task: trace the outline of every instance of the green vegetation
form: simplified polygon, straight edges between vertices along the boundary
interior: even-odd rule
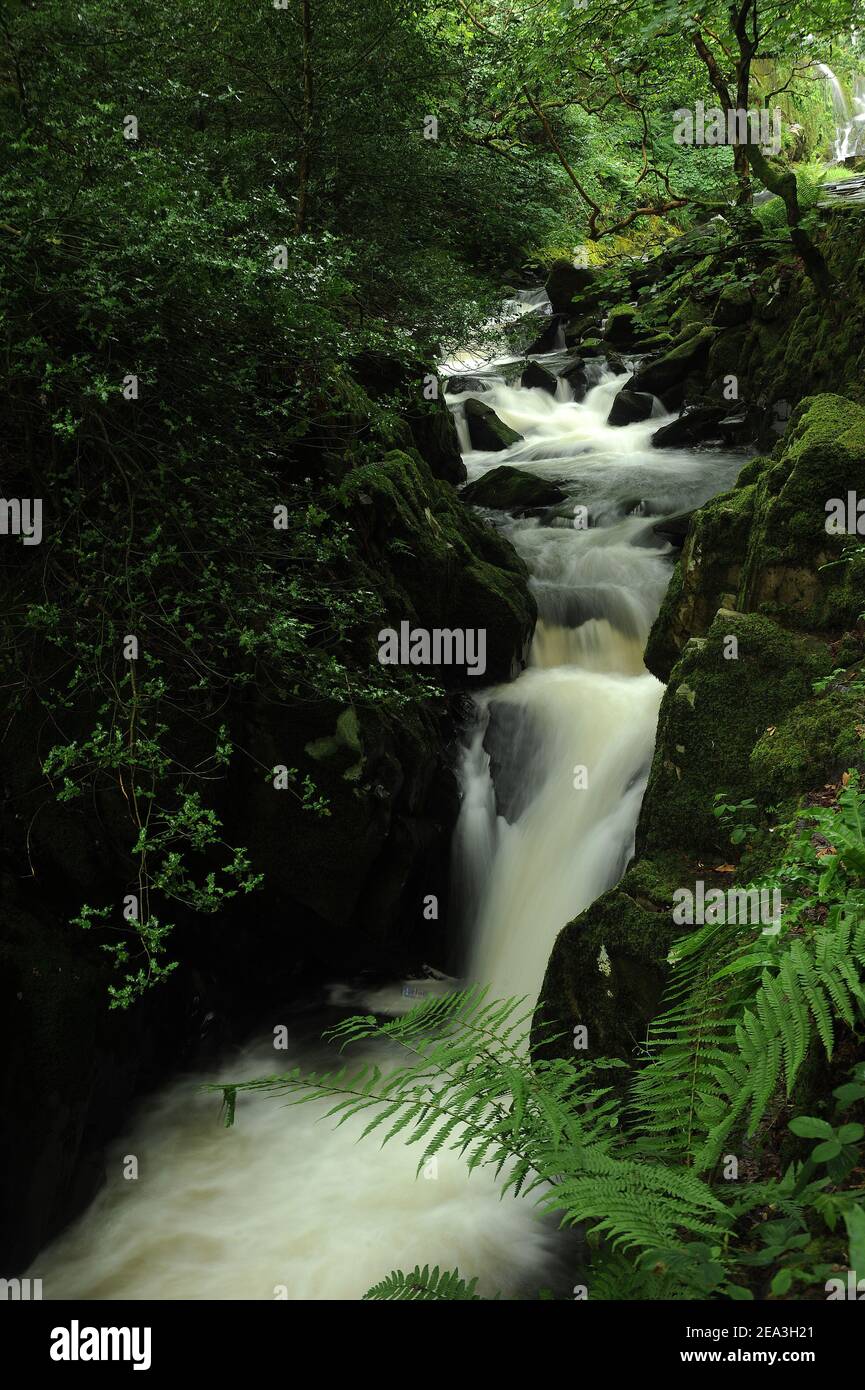
[[[865,1215],[862,1175],[865,1141],[865,1064],[848,1060],[865,1027],[865,796],[853,774],[831,808],[814,807],[776,833],[786,842],[779,878],[786,899],[776,933],[737,925],[703,926],[676,939],[664,1002],[637,1056],[628,1060],[599,1056],[583,1061],[530,1056],[522,1001],[489,1002],[478,989],[423,1003],[399,1020],[383,1023],[370,1016],[349,1019],[332,1036],[343,1046],[374,1037],[397,1045],[409,1055],[406,1063],[384,1072],[373,1062],[311,1077],[297,1071],[226,1088],[230,1123],[238,1091],[263,1090],[301,1102],[330,1099],[333,1118],[368,1117],[363,1133],[418,1146],[418,1170],[443,1147],[458,1150],[470,1168],[493,1165],[506,1195],[529,1196],[567,1226],[586,1226],[591,1251],[587,1268],[576,1273],[592,1298],[726,1298],[816,1296],[845,1258]],[[458,1273],[392,1273],[368,1295],[380,1299],[472,1297]],[[803,1067],[822,1056],[845,1076],[825,1099],[801,1082]],[[817,1146],[792,1145],[782,1172],[774,1173],[775,1147],[786,1131]],[[825,1114],[800,1116],[803,1095]]]

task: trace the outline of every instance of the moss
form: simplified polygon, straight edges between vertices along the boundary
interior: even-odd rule
[[[604,894],[559,933],[551,954],[539,998],[535,1042],[541,1043],[541,1024],[564,1036],[541,1049],[544,1053],[574,1056],[571,1040],[577,1024],[586,1026],[588,1047],[582,1055],[590,1058],[615,1057],[631,1061],[661,1000],[666,974],[666,957],[674,936],[682,930],[673,923],[671,909],[674,888],[687,879],[687,868],[676,855],[663,855],[652,861],[643,860],[628,871],[618,886]]]
[[[353,470],[340,485],[339,495],[364,542],[364,554],[370,567],[369,584],[382,594],[384,609],[382,627],[408,620],[426,628],[484,628],[487,633],[487,681],[506,679],[518,668],[533,627],[536,609],[529,591],[525,566],[509,543],[496,530],[469,512],[448,484],[435,480],[423,459],[396,450],[377,463]],[[453,667],[436,673],[447,684],[465,684],[466,674]]]
[[[797,706],[776,726],[764,733],[753,748],[749,761],[755,784],[759,785],[768,801],[772,802],[800,794],[805,789],[828,780],[836,780],[844,770],[861,762],[865,729],[865,691],[857,691],[848,684],[817,695]]]
[[[346,780],[357,781],[363,769],[364,761],[358,714],[354,708],[347,708],[339,714],[334,735],[322,737],[308,742],[305,746],[305,750],[310,757],[319,762],[339,761],[343,764],[342,775]]]
[[[781,616],[791,626],[811,631],[838,631],[853,625],[861,611],[865,562],[835,565],[851,537],[827,533],[827,502],[833,498],[846,499],[849,489],[865,491],[865,407],[835,394],[802,400],[771,465],[764,468],[755,484],[755,522],[750,533],[736,606]]]
[[[703,639],[691,639],[674,670],[661,707],[656,749],[637,832],[637,852],[648,855],[672,844],[693,854],[715,854],[723,847],[712,810],[715,793],[723,788],[739,799],[764,795],[749,761],[752,751],[765,732],[811,694],[812,681],[830,670],[829,653],[823,644],[794,636],[763,616],[720,610]],[[728,640],[731,635],[738,643],[736,656]]]
[[[694,515],[673,580],[649,636],[645,657],[647,666],[659,679],[666,681],[686,641],[705,632],[719,608],[735,606],[742,564],[752,523],[755,494],[753,485],[741,486],[741,476],[736,488],[711,500]]]

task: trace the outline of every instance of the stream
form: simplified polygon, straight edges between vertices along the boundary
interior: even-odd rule
[[[507,359],[472,367],[484,390],[451,395],[470,481],[506,463],[557,483],[567,498],[541,514],[517,519],[491,509],[486,515],[507,534],[529,567],[540,612],[528,666],[512,683],[480,692],[458,770],[463,802],[454,835],[454,893],[462,927],[465,978],[490,985],[492,996],[537,995],[556,932],[619,878],[629,859],[650,764],[663,686],[643,667],[642,650],[670,577],[675,551],[655,526],[733,485],[743,455],[716,449],[653,449],[650,436],[667,418],[658,402],[652,420],[614,428],[605,423],[613,398],[625,380],[597,359],[588,363],[588,391],[581,402],[561,377],[555,394],[520,386]],[[321,1103],[290,1107],[271,1096],[240,1096],[235,1127],[223,1128],[217,1098],[198,1089],[204,1080],[237,1079],[335,1063],[316,1040],[322,1019],[312,1012],[294,1020],[290,1051],[273,1051],[269,1021],[263,1039],[213,1073],[176,1080],[148,1103],[107,1157],[108,1182],[83,1216],[38,1257],[28,1274],[42,1279],[47,1299],[356,1299],[392,1269],[435,1263],[479,1278],[481,1294],[534,1298],[540,1288],[560,1288],[565,1275],[562,1237],[528,1200],[501,1200],[490,1170],[467,1175],[458,1156],[445,1152],[416,1179],[417,1150],[372,1139],[356,1144],[363,1120],[334,1130]],[[461,410],[471,393],[524,438],[501,453],[471,451]],[[573,359],[559,349],[536,359],[557,376]],[[397,981],[373,1003],[398,1010],[405,991]]]

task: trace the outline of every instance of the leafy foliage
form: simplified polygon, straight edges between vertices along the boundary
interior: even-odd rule
[[[504,1192],[534,1198],[564,1225],[585,1227],[593,1252],[588,1277],[595,1297],[749,1297],[767,1276],[772,1298],[824,1281],[833,1264],[824,1254],[841,1218],[856,1240],[863,1189],[855,1180],[865,1153],[865,1126],[849,1114],[865,1102],[865,1066],[859,1062],[834,1093],[838,1118],[794,1117],[789,1132],[816,1144],[780,1174],[739,1185],[717,1169],[723,1149],[734,1142],[745,1153],[783,1114],[807,1057],[834,1054],[840,1031],[861,1032],[865,1010],[865,798],[853,773],[846,776],[835,805],[811,807],[790,825],[780,878],[791,891],[775,933],[739,926],[704,926],[676,942],[666,1000],[634,1068],[616,1059],[573,1060],[549,1054],[555,1038],[541,1028],[534,1055],[529,1046],[530,1015],[517,1000],[492,1001],[478,988],[426,1000],[403,1017],[384,1022],[371,1015],[345,1020],[330,1035],[342,1048],[373,1038],[400,1048],[409,1060],[386,1071],[373,1062],[310,1076],[300,1070],[227,1088],[288,1094],[294,1103],[326,1100],[337,1123],[365,1115],[364,1134],[421,1146],[421,1164],[444,1147],[459,1152],[470,1169],[492,1164]],[[411,1297],[414,1277],[396,1272],[375,1291],[375,1296]],[[821,852],[831,832],[831,855]]]

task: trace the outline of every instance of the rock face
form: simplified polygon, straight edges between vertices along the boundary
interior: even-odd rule
[[[480,451],[501,451],[520,441],[522,437],[503,422],[489,406],[470,397],[465,403],[465,415],[472,447]]]
[[[614,400],[607,419],[607,424],[613,426],[621,426],[648,419],[651,415],[654,404],[654,398],[650,393],[636,391],[625,387],[619,391]]]
[[[421,361],[404,363],[385,354],[370,351],[353,357],[351,364],[354,377],[371,397],[402,395],[403,403],[401,424],[404,432],[403,444],[414,446],[427,462],[435,477],[457,484],[465,480],[466,474],[460,451],[453,418],[442,399],[425,400],[421,388],[430,369]]]
[[[562,930],[553,949],[541,994],[537,1018],[569,1036],[577,1022],[587,1025],[591,1055],[630,1058],[657,1005],[665,974],[667,953],[678,932],[670,915],[674,890],[702,878],[707,885],[734,886],[738,875],[714,871],[736,854],[713,811],[715,793],[724,792],[725,800],[795,808],[799,797],[862,758],[857,728],[865,718],[860,676],[825,682],[833,668],[865,660],[865,642],[858,619],[865,606],[865,555],[837,565],[849,536],[826,533],[826,503],[852,487],[865,493],[865,407],[831,394],[802,402],[794,413],[787,435],[770,458],[755,458],[744,467],[735,490],[709,502],[693,515],[680,559],[645,654],[650,671],[668,683],[660,711],[656,749],[637,830],[636,859],[621,882]],[[771,868],[774,845],[770,838],[759,866]],[[750,879],[746,855],[740,882]]]
[[[549,507],[565,500],[566,494],[555,484],[522,469],[504,465],[485,474],[480,478],[464,487],[460,495],[463,501],[476,505],[499,509],[520,515],[528,511]]]

